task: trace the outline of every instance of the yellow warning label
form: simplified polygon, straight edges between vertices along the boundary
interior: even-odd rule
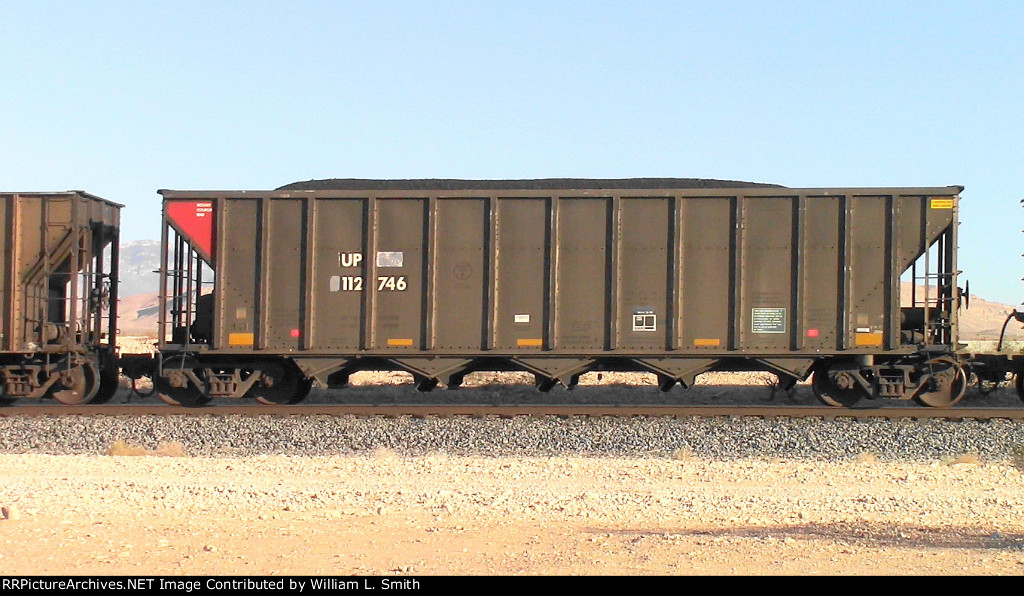
[[[541,347],[543,344],[543,340],[536,338],[530,338],[526,339],[517,339],[517,345],[521,347]]]
[[[398,346],[409,347],[413,346],[413,339],[407,339],[403,338],[393,339],[390,338],[386,341],[388,346]]]
[[[867,333],[859,332],[855,334],[855,344],[858,346],[880,346],[883,342],[883,333]]]
[[[720,339],[716,338],[696,338],[693,342],[695,346],[719,346],[721,343]]]
[[[933,209],[953,209],[955,202],[953,198],[946,199],[932,198],[930,201],[930,207]]]
[[[254,333],[230,333],[228,340],[229,345],[234,346],[252,346],[254,343]]]

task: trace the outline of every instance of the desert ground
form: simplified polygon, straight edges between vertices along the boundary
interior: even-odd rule
[[[669,457],[455,457],[439,454],[412,457],[381,449],[366,455],[319,457],[267,456],[237,458],[186,455],[174,444],[148,450],[118,442],[104,455],[7,454],[0,461],[0,496],[6,519],[0,521],[0,570],[13,575],[524,575],[1019,575],[1024,574],[1024,474],[1011,462],[987,462],[968,456],[947,461],[911,463],[885,462],[869,454],[843,462],[765,460],[713,461],[682,453]]]

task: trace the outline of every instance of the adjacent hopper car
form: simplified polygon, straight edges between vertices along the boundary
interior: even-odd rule
[[[169,403],[196,407],[213,398],[253,398],[266,404],[297,403],[313,386],[342,387],[357,370],[400,370],[413,374],[418,390],[457,386],[474,371],[524,371],[533,374],[540,390],[574,385],[586,371],[654,372],[662,389],[691,385],[697,375],[710,370],[772,371],[786,387],[812,375],[815,395],[829,406],[850,406],[862,399],[914,400],[926,406],[952,406],[964,396],[973,363],[958,341],[957,218],[960,187],[800,189],[689,179],[628,180],[406,181],[309,181],[273,191],[160,191],[164,201],[158,352],[149,365],[122,360],[123,373],[152,376],[156,390]],[[7,245],[25,229],[54,231],[7,255],[4,271],[4,398],[52,396],[63,401],[94,401],[104,398],[115,363],[117,205],[78,192],[67,195],[85,206],[49,223],[12,214],[13,200],[55,218],[48,194],[6,195]],[[113,243],[113,257],[104,261],[104,248]],[[16,302],[23,293],[36,302]]]
[[[0,241],[3,258],[0,269],[0,371],[2,378],[0,400],[49,397],[65,403],[98,402],[109,400],[119,386],[115,353],[119,216],[122,205],[79,191],[48,193],[0,193],[0,218],[6,227]]]

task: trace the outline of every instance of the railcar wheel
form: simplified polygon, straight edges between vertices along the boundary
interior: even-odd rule
[[[163,367],[168,376],[156,374],[153,379],[154,389],[161,400],[170,405],[189,407],[199,407],[209,402],[210,398],[199,388],[192,383],[183,372],[190,369],[200,380],[205,385],[205,373],[194,360],[181,358],[167,361]]]
[[[90,401],[90,403],[105,403],[112,399],[119,387],[119,377],[116,372],[102,371],[99,376],[99,385],[97,393]]]
[[[1015,376],[1015,386],[1018,397],[1024,402],[1024,375],[1017,373]]]
[[[60,378],[50,390],[51,397],[62,404],[69,405],[77,405],[85,403],[95,396],[99,387],[97,370],[91,364],[73,366],[59,372]]]
[[[967,383],[967,377],[963,368],[957,363],[951,359],[945,358],[940,358],[929,362],[928,365],[931,370],[931,379],[915,394],[914,399],[919,404],[931,407],[949,407],[954,405],[962,399],[966,391]]]
[[[814,372],[812,380],[812,389],[817,399],[824,404],[835,407],[850,407],[857,403],[864,395],[863,391],[857,386],[855,380],[846,372],[823,368]]]
[[[261,377],[247,393],[260,403],[266,405],[276,405],[296,403],[306,395],[300,395],[300,382],[299,375],[290,367],[277,362],[270,362],[260,367]]]

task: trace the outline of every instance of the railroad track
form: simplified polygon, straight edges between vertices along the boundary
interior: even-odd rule
[[[198,408],[186,408],[155,404],[115,404],[76,406],[31,404],[0,407],[0,417],[89,416],[272,416],[279,417],[313,415],[376,417],[486,417],[556,416],[567,417],[710,417],[903,419],[988,420],[997,419],[1024,420],[1024,408],[992,407],[935,408],[913,407],[861,408],[836,408],[824,406],[766,406],[752,405],[702,406],[530,405],[474,405],[460,404],[356,405],[350,404],[277,406],[253,405],[216,405]]]

